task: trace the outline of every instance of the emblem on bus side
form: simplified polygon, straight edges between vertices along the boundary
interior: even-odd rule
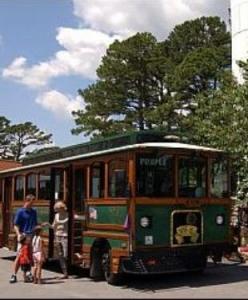
[[[202,216],[200,211],[194,210],[177,210],[179,211],[174,211],[172,214],[172,243],[175,245],[185,246],[190,245],[201,243],[202,239]]]
[[[176,231],[175,238],[178,244],[183,244],[184,242],[184,238],[186,237],[190,237],[190,241],[193,243],[196,243],[198,239],[199,235],[199,234],[197,231],[197,227],[192,225],[184,225],[176,228]]]

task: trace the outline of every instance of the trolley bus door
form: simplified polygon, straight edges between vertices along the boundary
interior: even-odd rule
[[[76,263],[80,261],[81,256],[82,252],[83,240],[83,232],[85,224],[85,208],[86,186],[86,168],[81,167],[81,168],[74,169],[73,174],[73,178],[72,209],[72,242],[71,240],[72,245],[71,250],[72,248],[71,258],[72,256],[72,263]]]
[[[64,168],[55,167],[51,168],[51,194],[49,211],[49,223],[52,224],[54,219],[55,214],[54,209],[54,205],[56,201],[66,201],[65,185],[66,179],[66,173],[65,168]],[[48,251],[48,257],[53,258],[57,257],[56,249],[54,246],[54,233],[52,229],[49,229],[49,234],[48,238],[49,242]]]

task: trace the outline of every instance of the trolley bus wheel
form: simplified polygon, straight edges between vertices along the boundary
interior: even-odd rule
[[[109,283],[108,284],[114,285],[118,285],[121,284],[122,279],[122,275],[120,274],[116,274],[112,272],[111,271],[111,249],[109,249],[105,252],[103,253],[102,260],[102,266],[105,280]]]
[[[103,271],[101,265],[101,252],[99,248],[100,247],[95,247],[92,249],[91,258],[91,262],[90,269],[89,273],[90,277],[97,281],[100,280],[104,279]]]

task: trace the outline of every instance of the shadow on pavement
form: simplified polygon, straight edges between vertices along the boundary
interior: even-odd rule
[[[226,284],[244,281],[248,281],[248,266],[244,264],[236,263],[222,263],[218,265],[214,265],[213,263],[208,263],[208,267],[206,268],[205,272],[201,274],[195,273],[180,273],[157,275],[148,275],[138,276],[134,275],[126,276],[124,283],[121,287],[125,289],[132,289],[141,291],[154,292],[164,289],[176,289],[185,288],[185,286],[196,288],[207,286],[212,286],[222,284]]]
[[[248,265],[235,262],[225,261],[216,265],[211,262],[209,262],[205,271],[203,274],[193,273],[180,273],[157,275],[125,275],[124,277],[123,284],[118,288],[126,289],[130,289],[147,292],[155,292],[164,289],[178,289],[185,288],[185,286],[192,288],[198,288],[206,286],[212,286],[237,282],[248,281]],[[74,278],[88,278],[90,272],[79,267],[72,267],[69,271],[70,276]],[[46,262],[43,269],[49,271],[61,274],[60,266],[58,260],[52,260],[47,262]],[[45,280],[44,284],[52,284],[65,282],[56,280],[57,275],[53,277],[44,278]],[[1,259],[8,260],[14,260],[16,256],[2,256]]]
[[[45,270],[61,274],[62,273],[61,270],[58,260],[53,259],[44,263],[43,268]],[[71,275],[75,278],[87,277],[89,272],[87,270],[83,270],[83,269],[79,267],[74,266],[69,269],[69,274]],[[14,261],[16,256],[14,255],[10,255],[12,256],[1,256],[0,259],[12,261]],[[54,277],[52,278],[51,276],[51,279],[55,279]],[[63,282],[62,280],[61,282]],[[46,279],[47,281],[47,278]]]

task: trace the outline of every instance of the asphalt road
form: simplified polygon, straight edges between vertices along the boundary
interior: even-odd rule
[[[125,279],[125,283],[120,287],[111,286],[104,282],[95,282],[88,278],[86,272],[77,272],[67,280],[60,280],[56,278],[60,275],[55,264],[49,264],[43,271],[44,284],[40,285],[35,285],[31,283],[24,283],[21,272],[18,273],[18,282],[14,284],[9,284],[14,253],[0,248],[0,298],[83,298],[104,298],[106,299],[117,298],[121,299],[126,298],[185,298],[193,298],[197,299],[202,298],[248,298],[248,263],[240,264],[233,262],[224,261],[220,264],[216,266],[210,262],[204,274],[200,275],[186,274],[178,274],[158,276],[129,276]]]

